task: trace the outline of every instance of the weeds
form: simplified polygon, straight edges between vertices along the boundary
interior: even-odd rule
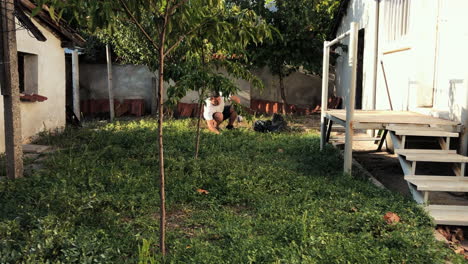
[[[168,217],[168,250],[167,263],[444,263],[447,259],[457,264],[463,261],[433,239],[431,221],[417,205],[396,194],[377,188],[366,181],[343,175],[338,153],[330,147],[320,154],[318,136],[312,133],[262,134],[243,128],[233,131],[224,131],[221,135],[203,134],[199,160],[193,160],[194,124],[192,120],[169,121],[165,126]],[[158,263],[161,259],[157,253],[158,223],[158,176],[156,122],[150,119],[91,127],[80,130],[68,129],[61,134],[53,136],[43,135],[39,142],[60,147],[60,151],[50,156],[46,163],[46,169],[28,178],[0,183],[0,263]],[[386,224],[382,216],[390,210],[401,216],[401,222],[393,225]],[[208,192],[196,192],[199,188]]]

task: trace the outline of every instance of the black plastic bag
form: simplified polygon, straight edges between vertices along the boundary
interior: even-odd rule
[[[255,131],[264,133],[269,132],[281,132],[287,129],[287,123],[282,116],[278,114],[274,114],[272,120],[258,120],[254,123],[254,127],[253,127]]]

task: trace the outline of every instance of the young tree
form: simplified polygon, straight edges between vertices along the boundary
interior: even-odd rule
[[[271,28],[252,11],[247,9],[241,9],[237,6],[223,6],[223,10],[215,10],[211,22],[200,28],[196,34],[189,42],[185,43],[186,49],[184,60],[179,62],[189,66],[181,80],[169,91],[170,98],[174,103],[182,98],[188,90],[198,91],[199,99],[197,127],[195,150],[195,160],[198,156],[200,143],[200,130],[201,116],[204,102],[207,92],[211,90],[217,90],[223,93],[224,95],[235,94],[238,89],[231,79],[226,76],[215,71],[220,68],[224,69],[228,75],[236,78],[240,78],[251,82],[255,88],[263,88],[263,83],[247,69],[248,61],[247,57],[245,53],[247,45],[252,44],[259,44],[265,39],[271,38]]]
[[[285,77],[294,72],[300,69],[310,73],[319,73],[321,68],[323,43],[331,27],[336,8],[339,6],[340,0],[296,0],[292,1],[286,0],[228,0],[232,3],[236,3],[246,8],[251,8],[268,21],[268,23],[278,29],[282,36],[276,34],[271,41],[265,41],[260,47],[250,48],[254,63],[259,67],[268,66],[272,74],[278,76],[280,90],[283,106],[283,114],[286,113],[288,102],[286,96],[286,88],[284,82]]]
[[[103,32],[115,40],[113,44],[122,50],[133,50],[130,55],[135,59],[145,64],[153,71],[158,70],[158,96],[159,100],[158,129],[159,174],[160,194],[160,251],[164,257],[166,252],[165,241],[166,212],[165,207],[165,181],[163,136],[164,106],[163,96],[164,88],[164,80],[167,79],[166,62],[171,61],[176,61],[176,57],[184,52],[177,52],[179,47],[189,50],[192,39],[196,38],[203,28],[212,23],[217,14],[223,12],[226,6],[224,0],[200,0],[196,1],[182,0],[99,0],[93,1],[71,0],[37,0],[38,7],[33,11],[33,16],[41,11],[44,4],[48,5],[48,10],[52,17],[56,17],[56,10],[59,17],[65,12],[73,16],[78,23],[92,32]],[[223,24],[219,22],[217,30],[209,34],[219,34]],[[176,64],[171,71],[176,72],[178,68]],[[228,39],[229,35],[225,33],[224,38]],[[244,39],[248,44],[249,36]]]

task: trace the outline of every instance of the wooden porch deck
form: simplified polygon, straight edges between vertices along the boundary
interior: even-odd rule
[[[377,150],[380,150],[388,132],[390,136],[410,191],[415,201],[423,205],[437,224],[468,226],[468,206],[462,206],[430,204],[430,194],[434,192],[468,192],[468,179],[465,175],[465,169],[468,162],[468,157],[458,154],[456,150],[450,148],[450,138],[458,138],[464,127],[457,122],[406,111],[374,111],[356,110],[351,120],[347,120],[345,110],[330,110],[323,113],[325,119],[329,119],[328,128],[322,123],[322,137],[324,143],[328,142],[333,124],[340,124],[346,128],[344,169],[350,162],[346,162],[346,158],[352,159],[353,141],[359,140],[353,137],[355,129],[378,129],[383,131],[381,138],[369,138],[380,142]],[[439,163],[451,163],[454,175],[419,175],[416,169],[417,165],[421,166],[421,162]],[[414,137],[427,137],[439,143],[441,149],[408,149],[407,136]],[[423,163],[422,166],[428,166]]]
[[[409,125],[424,126],[439,127],[447,131],[454,132],[461,132],[462,126],[457,122],[434,117],[410,111],[404,111],[360,110],[355,110],[352,125],[353,129],[383,129],[390,125]],[[346,110],[329,110],[325,112],[325,117],[337,124],[345,126],[346,124]]]

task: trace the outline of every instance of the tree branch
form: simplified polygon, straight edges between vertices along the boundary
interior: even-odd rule
[[[129,17],[130,17],[147,39],[153,46],[156,50],[159,50],[159,48],[155,41],[153,40],[142,26],[131,12],[128,7],[123,0],[119,0],[122,5],[123,5],[126,12]]]
[[[207,20],[206,20],[202,22],[197,26],[198,27],[193,28],[186,33],[179,37],[178,41],[175,43],[169,48],[167,50],[165,53],[165,57],[167,55],[174,49],[189,35],[195,31],[199,29],[207,23]],[[220,11],[219,13],[221,13]]]
[[[174,5],[170,8],[168,13],[172,15],[175,10],[187,2],[189,1],[187,0],[181,0],[180,2]]]

